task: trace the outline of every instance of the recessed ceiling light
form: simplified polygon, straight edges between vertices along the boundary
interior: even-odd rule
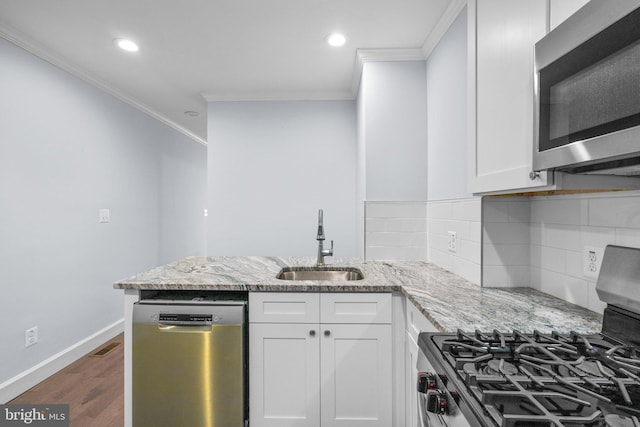
[[[186,116],[193,117],[197,117],[201,114],[199,112],[190,110],[186,110],[188,111],[184,111],[184,113]]]
[[[346,40],[345,36],[339,33],[335,33],[330,35],[326,38],[327,43],[332,46],[335,47],[343,46],[345,44]]]
[[[136,52],[139,50],[139,46],[134,42],[132,40],[126,39],[114,39],[114,43],[120,48],[126,51],[131,52]]]

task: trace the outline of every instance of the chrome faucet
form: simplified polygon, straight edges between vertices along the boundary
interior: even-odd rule
[[[324,210],[320,209],[318,215],[318,226],[317,235],[318,247],[317,266],[321,266],[325,265],[324,258],[326,256],[333,256],[333,240],[331,240],[331,249],[325,249],[323,248],[325,238],[323,224],[323,211]]]

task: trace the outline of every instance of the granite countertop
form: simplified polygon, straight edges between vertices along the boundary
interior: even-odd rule
[[[518,330],[526,334],[536,330],[547,333],[553,330],[562,333],[573,331],[584,333],[592,333],[601,331],[602,315],[529,288],[482,288],[448,271],[429,263],[420,261],[365,261],[350,259],[332,259],[331,266],[360,268],[365,278],[357,281],[285,281],[274,278],[282,268],[293,266],[313,266],[316,258],[304,257],[268,257],[256,256],[234,257],[219,256],[215,257],[189,257],[116,282],[115,289],[162,290],[224,290],[289,292],[382,292],[401,291],[440,331],[453,331],[460,329],[467,331]]]

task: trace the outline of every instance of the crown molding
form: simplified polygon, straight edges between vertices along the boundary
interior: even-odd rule
[[[421,48],[389,48],[385,49],[357,49],[355,63],[352,76],[351,95],[355,100],[357,96],[364,65],[366,62],[403,61],[413,61],[426,59]]]
[[[144,103],[132,97],[127,95],[105,82],[93,76],[88,72],[69,63],[65,58],[52,54],[41,46],[29,41],[18,32],[3,25],[0,25],[0,37],[19,47],[62,70],[86,82],[104,92],[129,105],[172,128],[198,143],[206,146],[208,141],[173,121]]]
[[[426,60],[467,3],[467,0],[452,0],[432,31],[427,37],[421,48],[375,49],[358,49],[356,53],[356,61],[352,77],[351,94],[356,99],[361,79],[363,67],[365,62],[380,61],[399,61],[422,60]]]
[[[441,39],[458,16],[467,3],[467,0],[452,0],[440,19],[439,19],[434,28],[428,36],[423,44],[422,49],[424,57],[428,58]]]
[[[280,101],[310,101],[353,100],[354,98],[350,91],[340,91],[338,92],[286,92],[264,93],[254,92],[222,93],[206,92],[200,94],[208,102],[241,102]]]
[[[205,92],[200,95],[208,102],[279,101],[352,100],[357,98],[364,63],[369,62],[394,61],[407,61],[424,60],[428,57],[467,3],[467,0],[452,0],[433,30],[420,48],[357,49],[352,76],[351,87],[349,91],[328,92],[315,92],[251,93],[216,93]],[[57,67],[109,94],[203,145],[207,145],[206,139],[200,137],[144,103],[120,91],[106,82],[95,77],[86,71],[69,63],[65,58],[51,54],[41,46],[28,41],[16,31],[0,24],[0,37],[5,39]]]

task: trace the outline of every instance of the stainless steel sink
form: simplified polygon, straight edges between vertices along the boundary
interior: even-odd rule
[[[362,280],[364,277],[361,271],[357,268],[345,267],[332,267],[327,266],[323,267],[284,267],[275,278],[285,280],[307,280],[330,281],[345,281]]]

